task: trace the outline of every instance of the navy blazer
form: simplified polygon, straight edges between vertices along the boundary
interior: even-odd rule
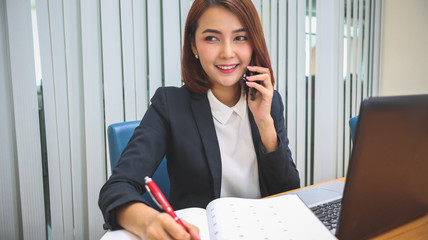
[[[220,151],[212,115],[207,95],[193,93],[184,86],[180,88],[174,87],[162,87],[157,90],[152,99],[152,103],[130,140],[111,176],[102,188],[100,194],[99,205],[104,215],[107,227],[114,229],[121,228],[116,222],[116,208],[130,202],[144,202],[141,194],[145,192],[144,176],[152,176],[166,153],[167,167],[170,180],[170,203],[174,209],[179,209],[191,207],[205,207],[212,200],[220,197],[222,173]],[[283,114],[284,109],[281,98],[278,92],[274,91],[271,110],[278,138],[278,147],[275,151],[267,153],[263,147],[257,126],[250,111],[249,116],[253,141],[257,158],[261,196],[264,197],[300,187],[298,172],[293,162],[287,139]]]

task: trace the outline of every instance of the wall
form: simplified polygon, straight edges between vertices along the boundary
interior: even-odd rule
[[[394,95],[417,94],[428,93],[428,13],[428,0],[409,0],[405,1],[399,0],[383,0],[382,25],[381,52],[379,88],[379,95]]]

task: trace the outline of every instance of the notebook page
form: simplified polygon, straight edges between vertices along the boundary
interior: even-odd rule
[[[196,208],[191,208],[183,209],[175,211],[178,217],[198,227],[199,228],[201,240],[210,240],[208,226],[207,220],[206,213],[205,209],[194,207]]]
[[[336,239],[296,195],[284,195],[276,197],[264,199],[221,198],[213,201],[207,206],[207,216],[210,227],[210,231],[211,239],[231,239],[235,240],[240,239]]]

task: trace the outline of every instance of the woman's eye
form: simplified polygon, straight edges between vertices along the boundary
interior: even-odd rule
[[[235,38],[235,39],[239,41],[243,41],[247,40],[247,37],[245,36],[239,36]]]
[[[213,36],[209,36],[204,39],[207,41],[213,41],[217,40],[217,38]]]

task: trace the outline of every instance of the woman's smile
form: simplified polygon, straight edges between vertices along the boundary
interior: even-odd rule
[[[237,68],[239,64],[233,64],[229,65],[216,65],[217,68],[223,73],[228,74],[234,72]]]

